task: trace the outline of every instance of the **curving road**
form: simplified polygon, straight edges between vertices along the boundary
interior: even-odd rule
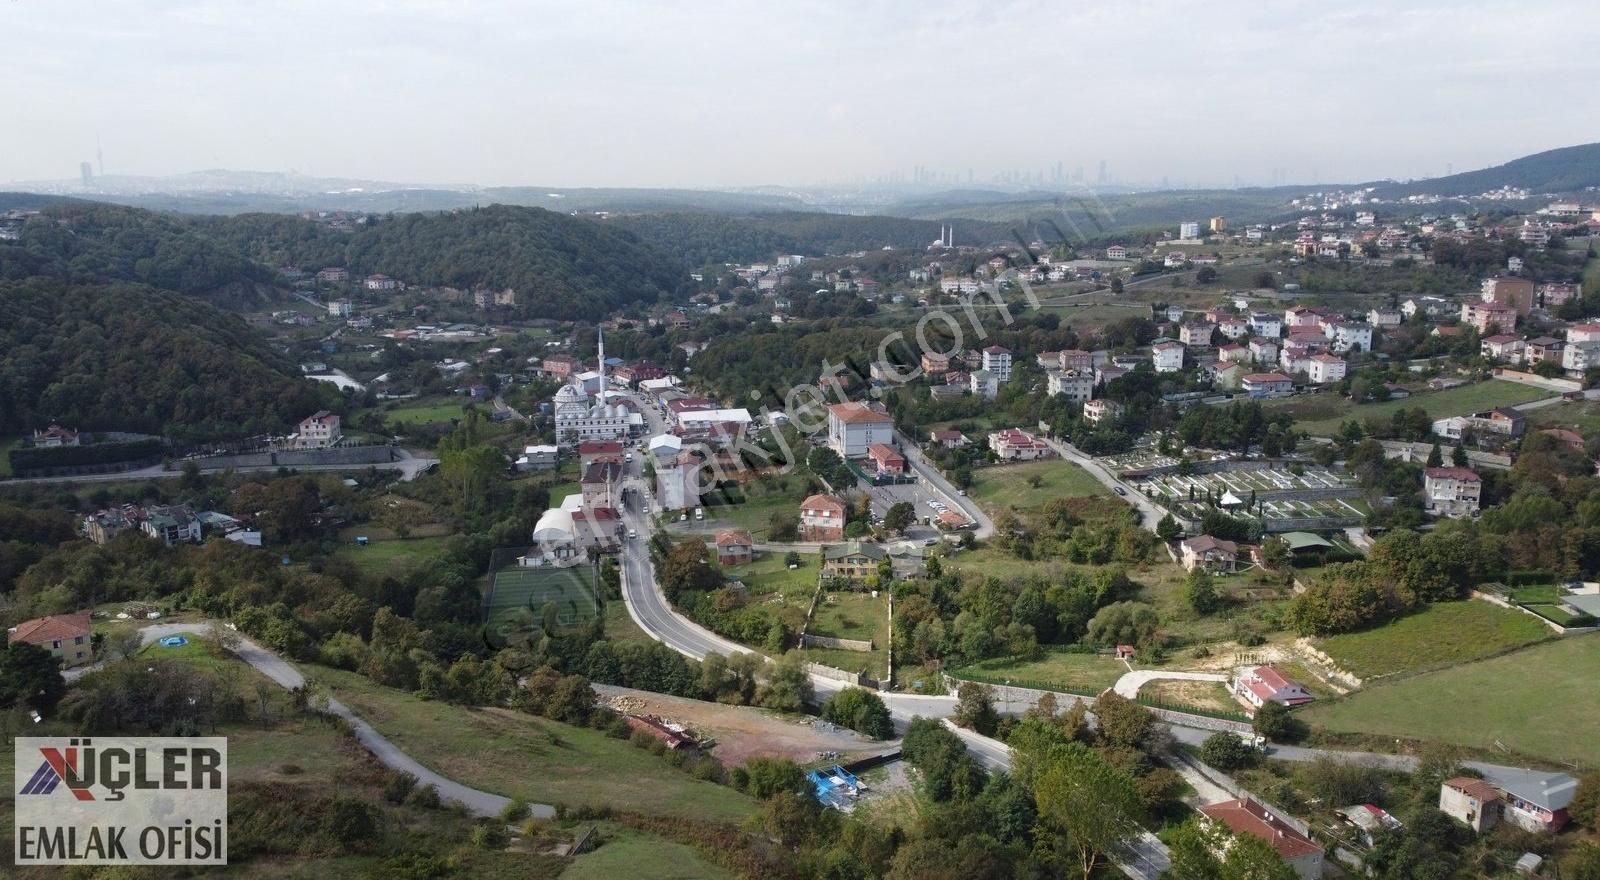
[[[379,733],[342,703],[330,697],[326,701],[326,710],[346,721],[351,727],[358,741],[385,766],[414,776],[420,786],[433,786],[443,801],[459,803],[477,816],[496,817],[510,802],[509,798],[470,787],[435,772],[411,757]],[[301,673],[281,657],[234,632],[237,642],[234,652],[239,658],[283,688],[291,690],[303,686],[306,680]],[[180,634],[201,635],[213,625],[213,620],[151,625],[140,631],[142,642],[149,644],[163,637]],[[541,818],[555,818],[556,812],[552,805],[530,804],[531,815]],[[98,667],[96,666],[63,671],[63,677],[72,682]]]
[[[900,450],[906,458],[909,468],[916,473],[925,485],[932,488],[942,495],[946,504],[960,510],[976,524],[974,534],[977,539],[985,539],[994,535],[994,525],[991,519],[980,507],[948,481],[931,462],[927,461],[916,441],[897,431],[896,435],[900,444]]]
[[[1145,529],[1154,532],[1157,525],[1165,513],[1161,508],[1121,481],[1116,476],[1090,457],[1084,455],[1071,445],[1061,441],[1045,438],[1047,443],[1065,460],[1076,464],[1140,512],[1140,524]]]

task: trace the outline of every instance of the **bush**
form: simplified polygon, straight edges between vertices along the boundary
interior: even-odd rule
[[[1229,772],[1252,767],[1259,763],[1260,754],[1237,734],[1225,732],[1211,735],[1201,747],[1200,756],[1205,763],[1224,771]]]
[[[392,804],[399,804],[404,803],[414,790],[417,781],[415,777],[408,773],[395,771],[386,774],[383,784],[383,796],[386,801]]]
[[[411,806],[427,809],[439,809],[442,805],[442,801],[436,788],[431,785],[422,785],[413,789],[407,797],[407,803]]]
[[[876,694],[859,687],[850,687],[841,690],[825,702],[821,709],[821,717],[827,721],[845,726],[876,739],[885,739],[893,735],[893,728],[888,709],[881,698]]]
[[[531,814],[530,808],[527,802],[520,798],[513,798],[500,812],[499,817],[505,824],[514,824],[529,818]]]
[[[1266,737],[1270,742],[1291,743],[1300,741],[1308,732],[1306,724],[1292,715],[1289,708],[1274,702],[1267,702],[1257,711],[1252,723],[1252,727],[1256,734]]]

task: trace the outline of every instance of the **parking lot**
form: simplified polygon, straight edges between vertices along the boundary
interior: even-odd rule
[[[884,516],[890,506],[896,503],[907,502],[911,504],[918,524],[907,531],[908,537],[917,538],[935,537],[940,533],[924,521],[936,516],[938,512],[929,502],[937,502],[948,506],[949,501],[939,492],[919,481],[915,483],[893,485],[873,486],[869,490],[873,515],[878,518]]]

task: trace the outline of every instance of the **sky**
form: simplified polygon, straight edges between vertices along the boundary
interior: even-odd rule
[[[71,178],[101,145],[106,173],[161,175],[220,168],[442,184],[679,187],[797,186],[870,180],[924,166],[983,183],[999,172],[1079,169],[1092,181],[1102,160],[1116,182],[1194,184],[1342,181],[1433,176],[1491,165],[1540,150],[1600,140],[1600,20],[1591,0],[1408,2],[1029,2],[818,0],[811,2],[487,2],[44,0],[3,0],[0,7],[0,182]]]

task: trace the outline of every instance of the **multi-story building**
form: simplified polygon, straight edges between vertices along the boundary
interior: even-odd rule
[[[1123,404],[1107,399],[1089,400],[1083,407],[1083,416],[1085,420],[1097,424],[1107,419],[1116,419],[1123,413]]]
[[[1467,300],[1461,304],[1461,322],[1477,329],[1480,334],[1490,333],[1490,328],[1497,328],[1501,330],[1509,330],[1515,327],[1517,313],[1514,307],[1495,302],[1477,301]]]
[[[1483,301],[1509,306],[1520,316],[1526,316],[1534,306],[1535,285],[1530,279],[1513,276],[1493,276],[1482,281],[1481,296]]]
[[[1318,354],[1311,357],[1308,375],[1311,382],[1315,384],[1328,384],[1342,380],[1347,373],[1347,365],[1344,360],[1333,355],[1325,354]]]
[[[844,502],[832,495],[818,494],[807,498],[800,504],[800,538],[805,541],[816,541],[823,542],[844,540],[845,510]]]
[[[341,417],[329,411],[322,410],[303,420],[298,424],[297,431],[290,439],[294,447],[304,449],[327,448],[337,445],[342,438]]]
[[[999,385],[999,378],[989,371],[980,369],[971,373],[968,378],[970,392],[974,395],[986,400],[992,400],[998,395]]]
[[[1221,802],[1200,807],[1200,811],[1208,821],[1219,823],[1235,835],[1249,835],[1264,841],[1273,848],[1301,880],[1320,880],[1323,874],[1324,848],[1298,829],[1273,813],[1263,805],[1247,798]]]
[[[1260,337],[1277,338],[1282,335],[1283,321],[1273,313],[1252,312],[1249,319],[1253,334]]]
[[[1523,358],[1525,346],[1524,341],[1519,337],[1507,334],[1498,334],[1482,338],[1480,346],[1480,350],[1483,357],[1515,364],[1520,363]]]
[[[993,374],[999,382],[1003,383],[1009,381],[1011,375],[1012,361],[1012,353],[1002,346],[994,345],[983,349],[982,356],[981,369]]]
[[[1084,370],[1067,370],[1065,371],[1052,371],[1048,374],[1047,393],[1051,396],[1064,395],[1071,401],[1083,403],[1092,399],[1095,382],[1092,372]]]
[[[1367,322],[1375,327],[1386,328],[1400,327],[1404,320],[1404,314],[1398,309],[1385,309],[1373,308],[1367,314]]]
[[[1154,370],[1158,373],[1178,372],[1182,370],[1185,347],[1180,343],[1171,341],[1154,343],[1151,350],[1151,357]]]
[[[1272,364],[1278,359],[1279,346],[1274,338],[1257,337],[1251,340],[1248,345],[1251,360],[1258,364]]]
[[[201,522],[190,508],[182,505],[147,507],[140,525],[141,530],[150,537],[160,540],[167,546],[174,546],[180,543],[199,543],[202,538],[202,529]]]
[[[1048,457],[1053,451],[1048,443],[1021,429],[1013,428],[991,433],[988,437],[989,446],[1002,461],[1022,461]]]
[[[920,365],[924,373],[931,376],[944,373],[949,369],[950,358],[947,354],[932,352],[924,352],[920,359]]]
[[[1278,394],[1285,394],[1293,391],[1293,378],[1279,373],[1257,373],[1244,376],[1241,382],[1242,389],[1252,397],[1265,397]]]
[[[1424,498],[1427,511],[1436,515],[1455,517],[1473,515],[1480,510],[1481,478],[1470,469],[1457,467],[1431,467],[1424,471]]]
[[[25,621],[8,629],[8,644],[25,643],[35,645],[46,650],[53,656],[60,659],[62,667],[74,667],[93,661],[93,652],[91,642],[91,614],[87,611],[72,614],[49,616]]]
[[[1373,328],[1369,324],[1341,319],[1336,319],[1324,324],[1324,334],[1329,341],[1333,351],[1340,353],[1354,351],[1366,352],[1372,350]]]
[[[1181,325],[1179,332],[1179,341],[1186,346],[1203,347],[1211,345],[1212,334],[1215,328],[1213,324],[1206,322],[1192,322]]]

